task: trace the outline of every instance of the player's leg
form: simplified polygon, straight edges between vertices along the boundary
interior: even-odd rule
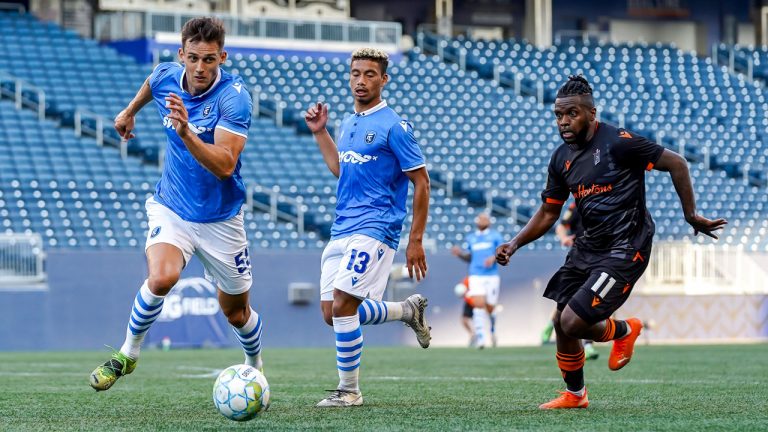
[[[499,301],[500,291],[500,277],[496,276],[488,276],[488,284],[486,298],[486,308],[489,314],[490,332],[491,341],[493,348],[497,346],[498,342],[496,330],[497,313],[501,310],[497,306]]]
[[[359,370],[363,349],[363,338],[359,309],[363,299],[369,298],[379,302],[383,296],[395,251],[389,248],[379,241],[363,235],[353,235],[330,242],[323,255],[321,282],[321,299],[328,301],[329,287],[333,287],[332,321],[336,340],[337,364],[339,383],[331,395],[318,403],[317,407],[347,407],[361,405],[363,401],[359,386]]]
[[[317,406],[322,407],[342,407],[362,404],[362,397],[359,391],[359,364],[362,352],[363,341],[360,320],[357,313],[361,300],[356,298],[350,299],[342,293],[337,295],[337,291],[334,287],[339,274],[346,271],[347,262],[350,257],[347,253],[349,237],[330,241],[323,252],[321,260],[321,278],[320,283],[321,310],[325,322],[334,328],[337,356],[337,370],[339,377],[339,384],[330,396],[320,401]],[[334,317],[334,304],[340,305],[336,308],[336,313],[346,313],[346,316]],[[356,392],[347,389],[347,387],[356,387]],[[341,278],[351,277],[345,274]],[[341,260],[346,260],[343,265]]]
[[[244,352],[244,364],[253,366],[263,372],[263,363],[261,354],[262,319],[249,305],[249,292],[247,291],[241,294],[233,295],[227,293],[220,289],[218,295],[220,306],[223,312],[240,342]]]
[[[584,348],[585,354],[587,360],[595,360],[599,358],[599,354],[594,346],[593,341],[585,338],[582,342]]]
[[[135,369],[140,352],[141,345],[150,327],[160,315],[165,296],[176,283],[193,250],[191,238],[184,221],[168,209],[150,198],[146,204],[149,226],[145,252],[147,257],[148,277],[141,286],[134,300],[127,326],[125,340],[120,350],[113,353],[112,357],[90,374],[90,385],[98,391],[108,390],[121,376],[129,374]]]
[[[464,301],[463,304],[461,321],[462,325],[469,335],[470,337],[468,346],[471,348],[475,346],[475,337],[474,329],[472,321],[473,317],[473,309],[468,302]]]
[[[634,349],[634,345],[642,330],[644,324],[637,318],[630,318],[626,320],[614,320],[611,316],[629,297],[633,285],[640,277],[647,266],[646,262],[635,262],[617,259],[610,259],[601,261],[600,266],[594,269],[586,282],[573,297],[563,312],[561,317],[563,328],[569,335],[599,342],[614,341],[609,360],[609,368],[613,370],[621,369],[630,362]],[[643,255],[648,257],[649,250]]]
[[[583,367],[586,360],[580,339],[569,336],[563,329],[561,323],[561,309],[566,305],[558,305],[558,309],[555,314],[554,323],[557,350],[556,359],[566,386],[566,392],[561,392],[561,396],[539,406],[543,409],[554,409],[585,408],[589,405],[585,384]]]
[[[242,214],[239,214],[229,220],[198,225],[199,235],[199,245],[195,253],[204,266],[206,278],[218,287],[219,304],[241,345],[244,353],[244,363],[263,371],[261,351],[262,320],[258,313],[252,309],[249,303],[249,293],[252,283],[252,270]]]
[[[473,306],[473,323],[475,328],[476,342],[476,347],[480,349],[491,345],[490,324],[490,317],[488,312],[487,303],[488,288],[487,277],[481,276],[469,276],[469,289],[467,295],[471,298]]]
[[[574,255],[572,250],[569,254],[564,265],[553,275],[544,292],[544,296],[555,301],[557,306],[552,318],[553,326],[556,336],[556,360],[562,376],[566,384],[566,391],[561,392],[560,396],[547,403],[540,405],[540,409],[585,408],[589,405],[583,374],[584,353],[579,339],[572,336],[564,329],[561,312],[572,297],[579,289],[588,277],[588,273],[584,269],[579,257]]]
[[[367,298],[359,305],[358,312],[361,325],[373,325],[396,321],[401,321],[413,329],[421,346],[427,348],[431,339],[430,329],[425,318],[425,310],[427,306],[427,299],[419,294],[415,294],[400,302],[388,302]],[[321,309],[324,321],[332,327],[333,284],[340,267],[342,257],[337,250],[337,246],[331,242],[323,253],[321,284]],[[365,274],[356,276],[360,281],[364,277],[369,279],[374,277],[382,278],[385,285],[394,256],[394,250],[379,242],[370,246],[376,251],[375,256],[367,259],[374,262],[369,268],[376,269],[376,275]],[[359,264],[346,262],[344,269],[349,266],[352,270]],[[370,266],[366,262],[366,269]]]
[[[428,304],[427,299],[420,294],[413,294],[405,300],[401,302],[390,302],[378,301],[371,299],[366,299],[360,304],[358,312],[362,325],[372,325],[381,324],[394,321],[401,321],[413,329],[422,348],[428,348],[431,339],[430,328],[427,323],[425,315],[425,310]]]
[[[552,316],[547,323],[541,334],[541,344],[544,345],[549,343],[552,334],[554,329],[554,318],[558,311],[555,309]]]
[[[358,311],[361,299],[343,291],[334,289],[333,314],[332,319],[336,342],[336,361],[339,380],[339,384],[330,396],[320,401],[316,406],[320,407],[345,407],[362,405],[363,401],[359,386],[359,370],[363,348],[363,336]]]

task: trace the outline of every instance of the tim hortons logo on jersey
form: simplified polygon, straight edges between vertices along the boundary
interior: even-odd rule
[[[595,195],[609,192],[613,190],[612,184],[604,185],[592,184],[589,188],[582,184],[579,184],[577,190],[573,195],[575,199],[579,199],[591,195]]]
[[[352,150],[348,150],[339,152],[339,161],[343,163],[362,164],[373,160],[373,161],[377,160],[377,156],[367,155],[363,155]]]

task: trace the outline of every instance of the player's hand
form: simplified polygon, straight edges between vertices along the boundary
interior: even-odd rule
[[[457,256],[458,256],[461,254],[462,250],[459,246],[453,246],[451,249],[451,251],[452,255]]]
[[[560,239],[561,243],[561,245],[566,247],[570,247],[574,244],[575,236],[576,235],[569,235],[565,236]]]
[[[117,115],[114,120],[114,127],[122,139],[126,140],[134,138],[135,136],[132,132],[135,126],[135,115],[129,113],[127,107]]]
[[[426,277],[427,267],[425,252],[421,242],[410,241],[407,247],[406,256],[408,273],[411,279],[416,278],[417,282]]]
[[[183,138],[189,132],[188,123],[188,113],[180,96],[173,93],[170,93],[165,99],[166,103],[166,107],[170,109],[170,112],[167,117],[171,120],[174,128],[179,136]]]
[[[496,261],[496,257],[494,256],[489,256],[484,262],[484,267],[487,268],[491,268],[495,262]]]
[[[318,133],[326,128],[328,117],[328,105],[319,102],[309,108],[308,108],[305,114],[305,122],[312,133]]]
[[[695,215],[691,218],[686,220],[694,229],[694,234],[697,235],[701,233],[718,240],[718,235],[715,235],[714,231],[721,230],[728,223],[725,219],[721,218],[715,220],[711,220],[699,215]]]
[[[496,251],[496,255],[495,257],[496,261],[499,265],[506,266],[509,262],[510,257],[514,254],[517,248],[511,242],[507,242],[497,247]]]

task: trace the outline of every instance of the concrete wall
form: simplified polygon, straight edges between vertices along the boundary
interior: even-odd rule
[[[100,349],[106,344],[117,346],[122,342],[133,298],[146,275],[144,255],[140,250],[125,251],[50,251],[47,263],[49,290],[27,292],[10,290],[0,291],[0,350],[63,350]],[[298,306],[288,303],[288,285],[292,282],[317,282],[319,278],[320,251],[304,252],[254,252],[252,259],[254,282],[251,291],[251,302],[264,321],[264,346],[326,346],[333,340],[331,329],[322,321],[317,297],[310,305]],[[504,308],[499,317],[500,344],[535,344],[538,340],[538,334],[551,312],[553,303],[540,297],[544,284],[563,260],[564,253],[535,253],[522,251],[512,265],[502,271],[501,303]],[[428,318],[432,325],[435,345],[465,345],[467,337],[460,325],[461,301],[453,292],[453,287],[465,277],[466,265],[447,253],[429,256],[429,277],[416,288],[429,298]],[[366,343],[375,345],[416,344],[411,330],[397,323],[365,327]],[[184,277],[202,276],[203,272],[199,263],[194,259],[185,271]],[[147,341],[158,341],[162,335],[153,335],[151,330]],[[399,255],[395,262],[403,262],[404,258]],[[234,340],[227,330],[227,336],[233,344]]]

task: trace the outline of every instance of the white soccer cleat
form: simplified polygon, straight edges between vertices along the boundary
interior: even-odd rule
[[[319,407],[346,407],[359,406],[363,404],[363,398],[361,392],[357,392],[339,389],[331,390],[332,394],[330,396],[320,401],[316,406]]]
[[[431,338],[430,330],[431,330],[427,323],[424,312],[427,306],[427,299],[419,294],[415,294],[408,297],[404,302],[404,304],[412,308],[413,313],[410,320],[406,321],[405,325],[411,327],[415,333],[420,346],[425,349],[429,347]]]

